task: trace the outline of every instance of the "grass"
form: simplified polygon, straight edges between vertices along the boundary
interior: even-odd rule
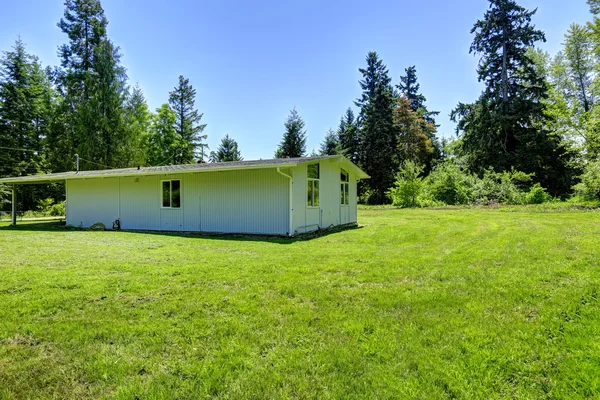
[[[600,398],[600,264],[600,212],[579,210],[542,210],[530,207],[492,210],[482,209],[423,210],[361,209],[358,216],[363,227],[307,240],[223,238],[117,232],[72,231],[27,225],[14,229],[0,222],[0,398],[94,398],[151,399],[170,398],[277,399],[286,398],[351,399],[550,398]]]

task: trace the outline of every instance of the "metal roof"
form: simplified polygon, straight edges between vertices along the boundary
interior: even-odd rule
[[[332,156],[309,157],[291,158],[285,158],[262,160],[240,161],[229,162],[174,165],[150,167],[98,170],[74,172],[74,171],[58,173],[23,176],[0,179],[0,184],[37,184],[76,179],[116,177],[123,176],[154,175],[207,172],[210,171],[219,171],[251,169],[272,168],[278,167],[285,168],[322,160],[332,160],[337,159],[349,169],[353,169],[360,179],[366,179],[370,177],[367,174],[345,157],[337,155]]]

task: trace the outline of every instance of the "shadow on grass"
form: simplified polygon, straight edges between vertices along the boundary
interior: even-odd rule
[[[346,225],[322,229],[309,233],[299,234],[292,238],[283,236],[267,235],[236,234],[220,233],[192,232],[162,231],[125,230],[117,231],[109,230],[103,231],[107,234],[118,232],[124,234],[137,234],[177,237],[196,239],[223,240],[228,241],[244,241],[265,242],[283,244],[291,244],[295,242],[305,241],[327,236],[344,231],[362,229],[363,227],[356,224],[350,224]],[[54,221],[49,222],[24,222],[15,226],[0,224],[0,232],[9,231],[59,232],[78,232],[91,231],[93,230],[70,227],[66,226],[60,222]]]

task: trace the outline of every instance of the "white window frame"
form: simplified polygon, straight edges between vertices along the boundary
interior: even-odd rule
[[[350,177],[348,172],[342,169],[340,169],[340,194],[341,192],[340,201],[340,205],[345,207],[349,206],[349,185]],[[342,173],[346,175],[346,181],[342,181],[341,176]]]
[[[160,201],[161,209],[170,210],[178,210],[182,209],[182,180],[179,178],[175,179],[169,179],[161,180],[160,187]],[[173,202],[173,198],[172,181],[179,181],[179,207],[172,207]],[[169,182],[169,201],[170,205],[168,207],[163,205],[163,186],[164,182]]]
[[[320,166],[319,162],[314,164],[309,164],[307,167],[307,192],[308,190],[308,185],[310,184],[312,188],[312,195],[311,202],[309,205],[307,201],[307,208],[320,208]],[[315,165],[317,166],[318,174],[318,178],[309,178],[308,175],[308,170],[310,166],[314,166]],[[319,185],[319,193],[317,199],[318,197],[319,204],[315,205],[315,182],[316,180],[318,187]]]

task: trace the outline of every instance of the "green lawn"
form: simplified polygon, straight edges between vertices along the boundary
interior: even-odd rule
[[[218,238],[193,236],[39,229],[26,225],[16,230],[0,224],[0,399],[51,398],[195,399],[200,398],[432,399],[441,398],[600,398],[600,211],[542,211],[531,208],[506,209],[424,210],[367,209],[358,211],[362,227],[303,241]]]

